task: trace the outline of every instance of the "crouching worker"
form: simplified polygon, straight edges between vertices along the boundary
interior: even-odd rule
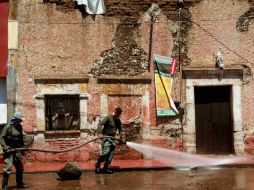
[[[105,136],[110,136],[108,137],[103,138],[102,143],[102,149],[99,157],[97,162],[95,166],[95,173],[101,173],[112,174],[113,172],[109,169],[109,165],[110,165],[114,155],[115,151],[115,139],[109,137],[115,137],[116,135],[117,129],[120,136],[121,138],[122,132],[122,126],[120,118],[122,111],[121,107],[117,107],[114,112],[113,115],[110,115],[106,117],[100,122],[98,126],[98,130],[99,134]],[[104,162],[104,167],[101,169],[100,167],[102,162]]]
[[[14,164],[16,171],[16,184],[18,189],[21,189],[26,188],[28,187],[24,185],[23,180],[23,169],[24,171],[22,160],[22,155],[20,151],[16,151],[10,152],[10,149],[18,148],[22,148],[24,145],[22,129],[21,121],[22,123],[23,119],[23,115],[19,113],[15,113],[9,124],[4,127],[0,136],[0,143],[3,148],[4,168],[2,183],[2,188],[3,190],[7,190],[8,188],[8,178],[12,171],[12,165]]]

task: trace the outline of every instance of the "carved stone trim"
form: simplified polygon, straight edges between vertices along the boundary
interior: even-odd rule
[[[189,68],[191,69],[183,69],[183,74],[184,74],[186,78],[190,79],[191,78],[195,79],[202,78],[202,79],[207,78],[211,78],[211,76],[224,76],[226,78],[233,77],[238,78],[242,78],[243,76],[243,69],[239,68],[225,69],[195,69]]]
[[[132,77],[124,78],[108,77],[98,77],[97,79],[97,83],[100,84],[120,84],[118,83],[123,84],[151,84],[151,79],[149,78],[136,78]]]
[[[77,83],[75,84],[80,83],[87,83],[89,82],[89,78],[87,77],[83,78],[35,78],[34,80],[36,84],[72,84]]]

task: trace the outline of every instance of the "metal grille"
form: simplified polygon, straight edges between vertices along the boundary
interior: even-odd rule
[[[46,118],[46,130],[50,131],[59,130],[78,130],[80,125],[79,96],[80,95],[47,95],[45,96]]]

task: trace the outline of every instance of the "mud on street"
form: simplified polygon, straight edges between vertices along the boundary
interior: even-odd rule
[[[196,190],[253,190],[254,188],[254,168],[224,168],[222,169],[207,169],[187,170],[183,170],[137,171],[128,171],[116,172],[112,175],[108,174],[95,174],[92,172],[84,172],[79,180],[61,181],[56,173],[25,173],[24,178],[26,183],[29,187],[29,189],[37,190],[41,189],[54,190],[83,190],[87,189],[98,190],[103,190],[107,189],[114,190],[183,190],[187,189]],[[9,185],[9,189],[15,189],[15,175],[11,173]]]

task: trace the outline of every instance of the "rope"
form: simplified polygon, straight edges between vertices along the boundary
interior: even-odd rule
[[[23,148],[18,148],[10,149],[9,152],[20,151],[36,151],[40,152],[57,153],[62,153],[71,151],[79,148],[90,143],[99,139],[108,138],[114,139],[119,141],[123,143],[124,143],[126,142],[121,139],[109,136],[104,136],[102,137],[98,137],[88,141],[80,144],[81,145],[74,146],[70,148],[59,150],[51,150],[41,149],[25,147]],[[1,153],[0,154],[1,155],[5,153],[3,152]]]

